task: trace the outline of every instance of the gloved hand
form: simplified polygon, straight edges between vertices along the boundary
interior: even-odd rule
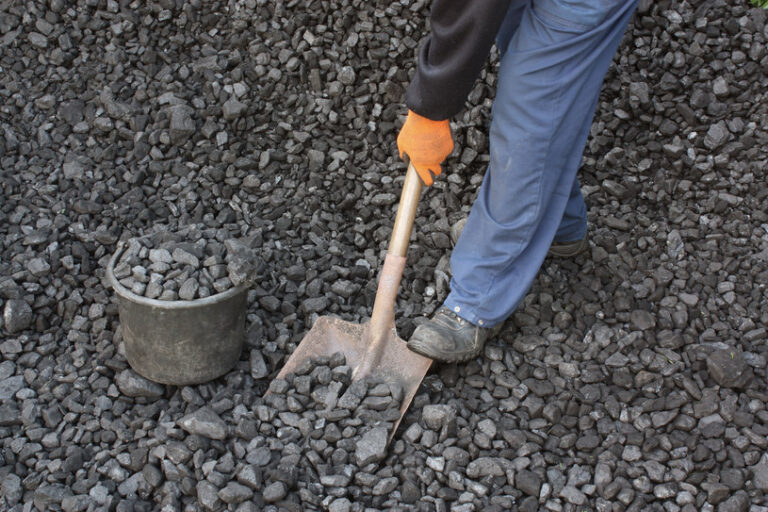
[[[425,185],[430,186],[433,182],[432,172],[436,177],[442,173],[441,164],[450,154],[454,148],[454,144],[448,120],[434,121],[419,115],[409,110],[407,118],[397,138],[397,144],[401,159],[407,155]]]

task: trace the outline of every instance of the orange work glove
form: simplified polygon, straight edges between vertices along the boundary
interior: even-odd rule
[[[401,159],[407,155],[425,185],[430,186],[433,182],[432,173],[435,177],[442,173],[441,164],[450,154],[454,148],[454,144],[448,120],[434,121],[419,115],[409,110],[407,118],[397,138],[397,144]]]

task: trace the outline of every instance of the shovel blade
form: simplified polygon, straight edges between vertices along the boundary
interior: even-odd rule
[[[352,368],[353,380],[368,378],[380,382],[392,383],[400,387],[403,393],[403,399],[400,409],[400,417],[395,423],[389,437],[390,441],[417,391],[433,360],[408,350],[405,340],[398,337],[395,328],[386,329],[386,332],[372,332],[369,322],[362,325],[349,322],[330,316],[323,316],[318,318],[311,329],[302,340],[283,367],[277,377],[282,378],[291,373],[305,360],[324,356],[329,357],[336,352],[342,352],[346,358],[346,364]]]

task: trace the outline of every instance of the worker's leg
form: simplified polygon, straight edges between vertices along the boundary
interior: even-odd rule
[[[581,240],[586,236],[586,207],[581,192],[578,177],[575,177],[573,187],[561,223],[554,238],[554,242],[569,242]],[[496,38],[496,45],[502,58],[506,52],[512,37],[517,30],[522,20],[523,13],[531,0],[515,0],[510,5]]]
[[[534,0],[527,5],[519,27],[512,37],[499,69],[499,85],[494,105],[490,139],[490,166],[463,232],[453,252],[451,292],[444,305],[473,324],[488,327],[503,321],[517,306],[529,289],[555,235],[582,235],[584,225],[572,225],[571,216],[582,218],[583,202],[575,179],[603,79],[638,0]],[[563,219],[568,204],[574,208]]]
[[[496,36],[496,45],[502,58],[508,48],[510,40],[520,25],[524,11],[530,0],[513,0],[510,5],[503,21]]]
[[[583,239],[586,235],[587,224],[586,213],[586,206],[580,188],[578,176],[574,180],[568,200],[565,206],[565,210],[554,237],[554,242],[569,242]]]

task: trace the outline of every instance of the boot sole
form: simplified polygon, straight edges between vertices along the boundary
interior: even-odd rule
[[[443,355],[437,355],[429,353],[429,351],[423,350],[418,346],[412,346],[410,342],[406,345],[410,350],[421,355],[442,363],[461,363],[466,362],[479,356],[485,346],[474,352],[464,355],[458,355],[454,357],[446,357]]]

